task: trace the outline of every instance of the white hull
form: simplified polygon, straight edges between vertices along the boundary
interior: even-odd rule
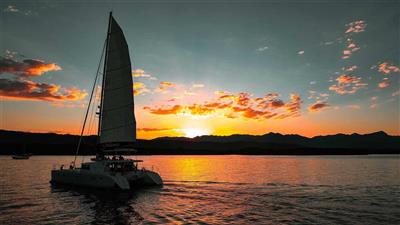
[[[30,155],[28,154],[25,154],[21,155],[12,155],[12,158],[15,159],[29,159],[30,157]]]
[[[66,169],[52,170],[51,175],[51,184],[61,184],[75,186],[94,188],[105,189],[129,190],[135,187],[149,186],[162,185],[162,180],[160,176],[156,172],[148,170],[142,169],[120,173],[121,172],[115,172],[96,170],[90,170],[78,168],[79,169]],[[99,162],[95,162],[97,163],[92,164],[99,164]]]

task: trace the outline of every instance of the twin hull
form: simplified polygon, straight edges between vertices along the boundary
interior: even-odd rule
[[[63,184],[84,187],[96,188],[105,189],[110,189],[129,190],[136,186],[147,186],[162,185],[162,180],[160,176],[156,173],[152,171],[148,170],[139,170],[130,172],[125,174],[117,173],[96,172],[88,170],[78,169],[67,169],[63,170],[52,170],[51,175],[51,184]]]

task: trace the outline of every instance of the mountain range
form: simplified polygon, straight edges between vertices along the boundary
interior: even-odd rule
[[[277,133],[269,133],[262,135],[242,135],[238,134],[227,136],[219,136],[209,135],[192,138],[180,137],[162,137],[150,140],[137,140],[134,147],[139,150],[137,154],[161,154],[165,155],[174,154],[243,154],[266,155],[314,155],[337,154],[400,154],[400,136],[395,136],[389,135],[382,131],[373,133],[367,134],[340,134],[321,136],[317,136],[310,138],[298,135],[285,135]],[[77,135],[66,135],[51,133],[34,133],[15,131],[0,130],[0,154],[12,154],[23,151],[39,155],[74,155],[79,138]],[[79,154],[95,154],[95,149],[97,136],[84,136],[83,143]]]

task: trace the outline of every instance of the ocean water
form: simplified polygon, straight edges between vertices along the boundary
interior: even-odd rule
[[[144,167],[153,168],[160,173],[165,182],[163,187],[136,190],[131,193],[114,193],[81,189],[69,189],[53,187],[49,184],[50,172],[55,165],[68,164],[74,159],[70,156],[34,156],[27,160],[12,160],[10,156],[0,156],[0,224],[225,224],[400,224],[400,159],[398,155],[345,156],[237,156],[144,156],[139,158],[145,160]],[[87,161],[89,157],[82,159]]]

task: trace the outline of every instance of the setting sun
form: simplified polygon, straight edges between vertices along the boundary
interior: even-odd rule
[[[192,138],[197,137],[195,136],[209,135],[210,133],[210,131],[206,129],[201,129],[187,128],[182,130],[185,136],[185,137]]]

